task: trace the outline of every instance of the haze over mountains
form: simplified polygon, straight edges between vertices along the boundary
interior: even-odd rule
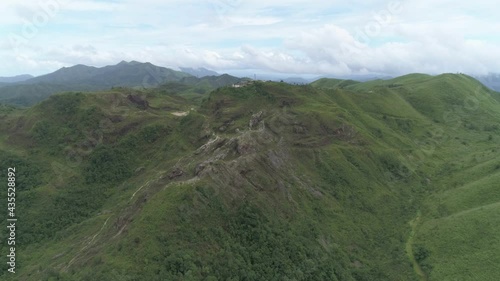
[[[199,78],[206,76],[215,76],[219,75],[217,72],[210,70],[207,69],[202,67],[198,68],[184,67],[180,67],[180,69],[181,71],[192,75]]]
[[[91,91],[104,90],[114,87],[149,88],[158,86],[167,83],[178,83],[195,87],[189,89],[193,93],[205,93],[218,87],[239,83],[245,79],[226,74],[220,75],[216,72],[202,67],[198,68],[182,67],[178,71],[148,63],[143,63],[135,61],[127,62],[123,61],[117,64],[101,67],[86,66],[81,64],[70,67],[64,67],[52,73],[35,77],[28,75],[22,75],[11,77],[0,77],[0,102],[23,106],[29,106],[43,100],[52,94],[67,91]],[[293,84],[307,84],[317,80],[322,77],[306,78],[296,76],[286,78],[274,75],[259,75],[258,79],[281,81]],[[490,88],[496,90],[500,90],[500,75],[492,74],[476,78]],[[392,77],[386,76],[381,77],[372,75],[357,75],[353,76],[338,77],[345,80],[366,81],[381,79],[388,79]]]
[[[83,0],[5,1],[1,1],[0,74],[0,211],[4,231],[0,231],[0,281],[466,281],[499,281],[500,277],[500,55],[498,0],[381,1],[303,0],[293,1],[185,0]]]
[[[490,74],[482,76],[476,76],[475,78],[477,79],[485,85],[492,89],[496,91],[500,91],[500,74],[498,73],[490,73]]]
[[[34,76],[26,74],[22,75],[19,75],[11,77],[0,77],[0,83],[13,83],[20,82],[28,80],[32,78],[34,78]]]
[[[500,195],[497,190],[500,177],[500,159],[497,141],[500,137],[500,93],[490,90],[470,76],[457,74],[430,75],[412,74],[386,80],[359,81],[323,78],[306,85],[258,81],[240,81],[238,87],[229,86],[235,77],[224,75],[199,78],[183,73],[160,70],[170,82],[154,87],[116,87],[97,92],[55,94],[27,109],[0,105],[0,169],[16,166],[18,237],[16,280],[204,280],[388,281],[494,280],[499,275]],[[72,81],[66,77],[79,77],[81,81],[92,81],[93,73],[119,73],[108,78],[129,77],[133,69],[142,75],[147,72],[148,64],[123,63],[105,69],[77,66],[53,74],[56,81]],[[44,85],[49,77],[44,76],[21,86]],[[0,271],[0,279],[9,280],[10,272]],[[0,252],[8,252],[7,243],[0,243]],[[0,173],[0,182],[7,182],[7,173]],[[7,209],[7,200],[0,200],[0,208]],[[6,232],[0,232],[0,240],[7,241]]]
[[[99,68],[90,66],[80,65],[62,68],[52,73],[35,77],[26,76],[3,79],[12,83],[5,83],[0,85],[0,102],[28,106],[40,101],[55,93],[67,91],[90,91],[105,90],[114,87],[149,88],[168,83],[177,83],[195,86],[191,90],[198,93],[204,93],[217,87],[223,86],[240,82],[243,79],[227,75],[221,75],[205,69],[191,69],[185,68],[184,70],[192,73],[177,71],[163,67],[156,66],[150,63],[142,63],[135,61],[127,62],[123,61],[117,64]],[[197,77],[191,74],[205,77]],[[216,74],[213,76],[204,76],[209,75]]]

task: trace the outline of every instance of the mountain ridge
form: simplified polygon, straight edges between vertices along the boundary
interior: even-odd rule
[[[110,65],[102,67],[87,66],[81,64],[70,67],[64,67],[52,73],[39,76],[12,84],[7,84],[0,88],[0,102],[24,106],[29,106],[35,103],[43,100],[52,94],[63,91],[92,91],[105,90],[114,87],[147,88],[157,87],[162,84],[169,83],[192,83],[198,85],[197,93],[204,93],[211,90],[215,87],[235,83],[241,80],[235,77],[227,78],[227,76],[221,76],[219,83],[215,83],[216,78],[197,78],[190,74],[154,65],[148,62],[144,63],[133,61],[129,62],[123,61],[115,65]],[[204,84],[204,81],[212,81]]]
[[[498,73],[491,73],[487,75],[478,76],[474,76],[474,78],[475,78],[485,85],[491,89],[496,91],[500,91],[500,74]]]
[[[17,200],[20,219],[19,241],[24,241],[17,254],[21,263],[17,275],[23,280],[57,279],[68,280],[231,280],[271,280],[276,276],[293,280],[421,280],[419,274],[430,280],[444,280],[450,276],[478,276],[470,280],[488,280],[499,274],[497,210],[500,199],[497,190],[500,158],[495,142],[500,136],[500,104],[498,94],[467,75],[446,74],[435,76],[414,74],[392,79],[356,83],[335,79],[304,85],[256,81],[237,87],[225,86],[212,90],[200,102],[171,93],[194,90],[185,84],[168,83],[156,88],[137,89],[117,88],[95,93],[73,93],[57,94],[28,109],[0,107],[0,165],[15,165],[19,171]],[[467,266],[472,262],[480,262],[473,268]]]
[[[205,76],[217,76],[220,74],[212,70],[207,69],[203,67],[196,68],[188,67],[179,67],[179,69],[183,72],[190,74],[196,77],[201,78]]]
[[[34,76],[27,74],[21,74],[23,75],[18,75],[10,77],[0,77],[0,83],[14,83],[21,82],[34,78]]]

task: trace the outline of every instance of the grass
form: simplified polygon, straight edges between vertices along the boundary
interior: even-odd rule
[[[469,77],[462,75],[443,75],[435,77],[420,75],[412,75],[387,81],[378,81],[354,85],[349,88],[377,97],[374,108],[365,110],[373,115],[384,114],[383,118],[394,130],[397,124],[387,122],[394,118],[388,114],[386,106],[402,98],[408,102],[398,104],[403,116],[412,113],[412,124],[427,124],[440,130],[433,134],[423,134],[431,144],[427,146],[432,153],[424,158],[421,167],[431,189],[427,191],[422,204],[422,215],[415,227],[413,250],[428,253],[418,260],[419,265],[424,271],[429,280],[492,280],[497,276],[495,254],[500,244],[496,238],[498,216],[493,214],[498,207],[498,193],[496,188],[498,159],[490,141],[499,134],[490,124],[498,119],[498,105],[496,101],[498,94],[487,90]],[[392,96],[388,102],[380,98],[380,91],[384,92],[385,97]],[[408,135],[418,137],[414,129]],[[392,113],[397,112],[395,108],[387,108]],[[377,88],[384,84],[391,86]],[[405,109],[409,104],[411,108]]]
[[[9,108],[1,111],[0,140],[2,167],[14,164],[21,168],[20,180],[27,189],[18,193],[22,226],[19,230],[19,279],[24,280],[234,280],[439,280],[489,280],[499,274],[495,267],[500,243],[496,237],[500,196],[495,186],[498,181],[500,159],[494,154],[500,108],[495,96],[465,75],[432,76],[416,74],[388,80],[361,82],[323,79],[310,85],[295,86],[271,82],[256,82],[241,88],[223,87],[213,91],[203,101],[187,98],[189,89],[172,84],[157,89],[137,90],[118,88],[105,92],[86,94],[69,93],[55,96],[29,109]],[[139,107],[126,97],[131,93],[149,102],[149,107]],[[173,116],[177,111],[189,111],[188,116]]]
[[[431,265],[430,280],[454,280],[458,279],[475,280],[492,280],[493,276],[498,276],[499,272],[495,265],[499,262],[497,254],[500,244],[498,240],[499,222],[500,217],[498,215],[500,205],[496,204],[490,204],[479,207],[459,212],[443,218],[426,221],[420,228],[418,236],[420,240],[430,252],[431,254],[427,263]]]

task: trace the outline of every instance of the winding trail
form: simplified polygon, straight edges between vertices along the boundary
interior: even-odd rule
[[[420,280],[422,281],[426,281],[428,280],[426,275],[416,260],[414,256],[413,249],[414,237],[416,233],[416,230],[421,218],[421,216],[420,212],[418,212],[416,218],[415,218],[409,222],[409,223],[411,227],[411,231],[405,246],[407,254],[413,266],[414,271],[418,275]]]
[[[150,180],[144,184],[138,189],[133,193],[129,200],[129,203],[139,191],[146,186],[150,185],[148,184],[153,180]]]
[[[483,205],[476,207],[468,209],[455,213],[452,214],[448,216],[440,218],[439,219],[453,218],[454,217],[464,215],[473,212],[477,211],[482,210],[493,208],[500,207],[500,202],[494,202],[496,203],[486,204],[488,205]]]
[[[100,229],[85,246],[76,253],[76,254],[70,261],[64,269],[63,271],[66,272],[68,269],[73,263],[80,255],[83,251],[87,249],[91,244],[93,244],[94,239],[100,234],[106,225],[111,216],[109,216],[103,224]]]

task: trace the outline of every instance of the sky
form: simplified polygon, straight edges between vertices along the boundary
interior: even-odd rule
[[[100,67],[134,60],[176,69],[180,67],[204,67],[222,73],[264,73],[291,76],[319,76],[340,77],[354,75],[379,75],[396,76],[415,72],[433,74],[460,72],[475,75],[500,72],[500,21],[498,17],[500,10],[497,1],[489,0],[464,1],[460,0],[350,1],[288,0],[284,1],[264,0],[178,0],[1,0],[0,5],[0,76],[23,74],[40,75],[77,64],[82,64]]]

